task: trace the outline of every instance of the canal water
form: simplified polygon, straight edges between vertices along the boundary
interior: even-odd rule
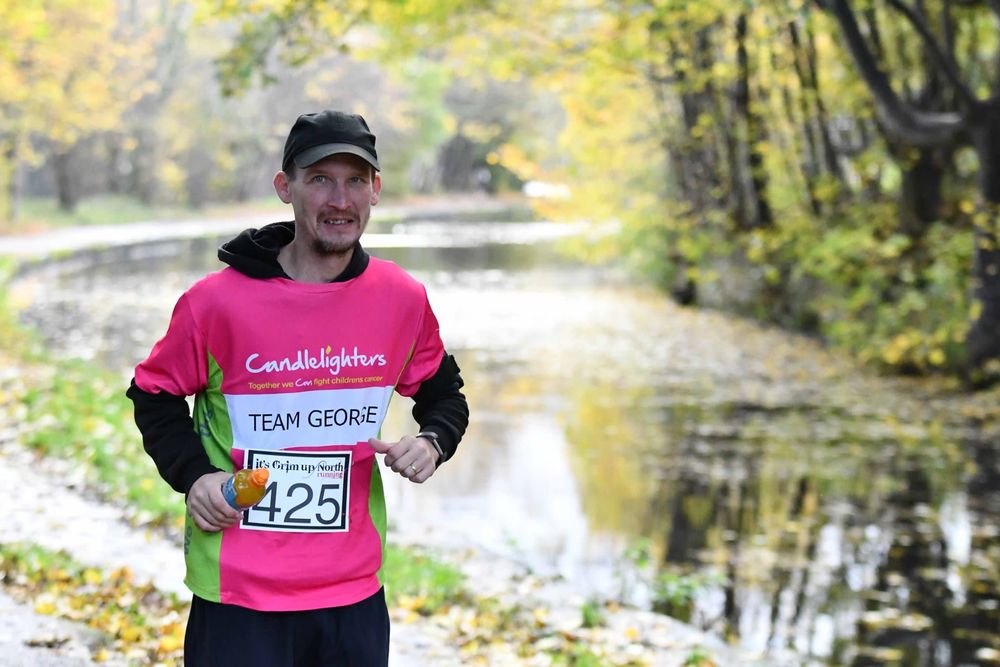
[[[472,544],[526,563],[535,573],[563,577],[584,596],[617,598],[664,611],[765,655],[796,651],[807,665],[1000,665],[1000,528],[1000,469],[995,428],[983,423],[990,410],[968,397],[906,381],[877,378],[810,340],[716,313],[682,308],[613,267],[583,266],[557,252],[567,228],[545,223],[449,223],[402,224],[367,236],[370,253],[400,263],[426,284],[446,345],[461,364],[473,421],[456,457],[422,487],[387,478],[390,520],[399,531],[422,531],[443,543]],[[177,295],[205,273],[218,268],[215,237],[87,251],[25,272],[16,286],[24,321],[39,328],[56,354],[93,359],[127,377],[164,330]],[[408,399],[395,398],[383,435],[394,438],[413,431]]]

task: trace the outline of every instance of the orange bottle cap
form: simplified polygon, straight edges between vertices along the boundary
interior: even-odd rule
[[[251,471],[250,480],[253,485],[262,488],[266,485],[269,478],[269,471],[265,468],[258,468]]]

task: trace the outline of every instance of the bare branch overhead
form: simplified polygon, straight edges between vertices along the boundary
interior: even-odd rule
[[[969,109],[978,104],[974,94],[962,79],[959,71],[959,67],[949,51],[942,48],[924,20],[901,0],[886,0],[887,4],[905,17],[918,33],[935,64],[941,71],[956,90],[963,104]]]
[[[955,141],[963,126],[963,116],[954,112],[926,112],[916,109],[902,99],[892,87],[891,83],[867,45],[858,25],[854,11],[847,0],[827,0],[823,4],[834,16],[840,25],[849,51],[857,66],[859,72],[873,94],[883,122],[888,130],[903,140],[917,146],[928,147],[944,145]]]

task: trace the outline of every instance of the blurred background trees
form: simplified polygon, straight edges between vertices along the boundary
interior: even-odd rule
[[[266,197],[287,127],[296,114],[331,106],[363,112],[378,133],[388,195],[518,191],[529,180],[559,184],[570,196],[537,201],[539,215],[617,221],[620,232],[586,247],[593,256],[621,256],[682,302],[724,308],[820,336],[877,366],[910,373],[946,372],[983,382],[1000,371],[1000,257],[996,248],[1000,114],[997,109],[998,11],[995,3],[984,0],[728,0],[507,1],[249,0],[87,0],[0,0],[0,216],[13,221],[23,197],[52,196],[67,210],[88,195],[113,194],[193,206]]]

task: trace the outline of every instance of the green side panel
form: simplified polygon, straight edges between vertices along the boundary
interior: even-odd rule
[[[383,585],[385,581],[383,574],[385,564],[385,551],[387,539],[387,512],[384,494],[384,488],[377,456],[373,462],[369,491],[369,514],[380,537],[382,553],[382,563],[377,574],[379,580]],[[390,392],[386,407],[387,412],[394,394]],[[381,424],[376,437],[381,438]],[[408,355],[412,356],[413,345]]]
[[[219,556],[221,551],[222,532],[211,533],[203,531],[195,525],[189,513],[185,518],[185,530],[184,549],[186,568],[185,584],[195,595],[213,602],[220,602]]]
[[[222,392],[223,372],[209,352],[208,361],[209,376],[207,388],[195,397],[194,419],[196,428],[212,464],[223,470],[232,471],[233,467],[229,454],[233,444],[232,429],[225,397]]]
[[[382,480],[378,460],[373,461],[369,492],[369,514],[374,525],[379,534],[383,553],[382,564],[377,574],[379,581],[384,584],[384,578],[382,572],[385,565],[385,557],[387,518],[387,513]]]
[[[210,353],[208,359],[209,376],[207,388],[195,397],[194,418],[195,427],[212,464],[223,470],[232,471],[233,465],[229,455],[233,442],[232,430],[226,402],[221,389],[223,380],[222,370]],[[185,581],[190,590],[200,597],[215,602],[220,601],[219,559],[221,550],[222,532],[204,532],[196,526],[189,514],[185,522],[184,551],[187,571]]]

